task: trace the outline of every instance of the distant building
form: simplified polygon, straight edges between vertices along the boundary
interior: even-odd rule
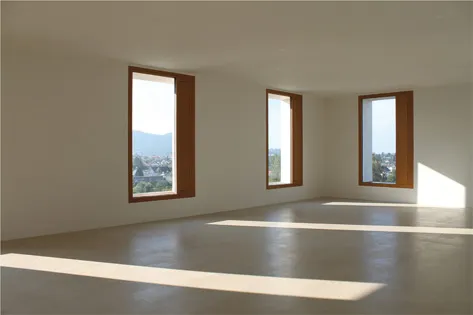
[[[164,182],[162,183],[167,183],[166,177],[157,173],[150,168],[151,169],[141,170],[141,172],[137,169],[133,171],[133,180],[134,184],[136,184],[140,182],[148,182],[159,183]]]

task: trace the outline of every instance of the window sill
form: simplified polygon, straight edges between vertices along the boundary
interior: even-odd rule
[[[279,184],[271,185],[267,184],[267,190],[283,188],[298,187],[303,185],[301,184],[297,184],[292,183],[288,184]]]
[[[359,186],[377,187],[392,188],[397,188],[412,189],[414,188],[413,185],[392,184],[379,183],[365,182],[364,182],[359,182]]]
[[[159,192],[161,193],[151,194],[147,193],[135,194],[131,196],[129,196],[129,203],[135,203],[152,201],[165,200],[179,199],[192,197],[194,196],[184,196],[174,192]]]

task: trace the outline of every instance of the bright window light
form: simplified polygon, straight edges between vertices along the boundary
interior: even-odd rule
[[[269,93],[268,96],[268,159],[269,179],[268,181],[269,185],[275,185],[288,184],[292,183],[292,176],[291,172],[292,166],[291,156],[292,146],[291,140],[292,136],[291,127],[291,99],[287,96],[278,95]]]
[[[175,80],[172,78],[140,73],[133,73],[133,89],[132,93],[133,101],[132,127],[133,167],[133,196],[137,197],[176,192],[175,163],[176,159],[175,152],[175,125],[176,111]]]
[[[396,97],[387,97],[389,98],[371,99],[363,99],[363,181],[366,182],[396,184]]]

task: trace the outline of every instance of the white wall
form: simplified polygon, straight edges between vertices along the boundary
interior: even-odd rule
[[[194,215],[318,197],[323,135],[323,107],[317,99],[304,94],[304,187],[269,190],[265,189],[265,86],[259,86],[243,80],[212,73],[196,73],[196,198],[129,204],[127,198],[127,63],[96,57],[55,52],[51,49],[42,51],[32,46],[26,49],[4,44],[2,78],[3,89],[2,125],[3,131],[2,148],[4,168],[2,174],[2,238],[9,239]]]
[[[325,133],[327,137],[325,145],[327,163],[324,176],[326,184],[322,193],[324,196],[398,202],[417,203],[428,206],[455,207],[465,207],[467,192],[471,191],[470,176],[471,165],[470,161],[471,131],[470,89],[468,85],[418,89],[414,90],[414,148],[415,170],[415,189],[384,188],[376,187],[358,187],[358,115],[357,96],[346,96],[333,98],[326,103],[326,111],[327,129]]]

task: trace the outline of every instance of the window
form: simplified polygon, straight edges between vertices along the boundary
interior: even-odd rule
[[[413,91],[359,96],[359,185],[366,186],[372,186],[406,188],[413,188]]]
[[[193,76],[172,73],[135,67],[129,67],[128,131],[129,143],[128,153],[129,163],[128,167],[129,179],[129,202],[135,202],[192,197],[195,195],[195,81]]]
[[[267,185],[267,189],[287,187],[302,186],[302,96],[295,94],[271,90],[267,90],[267,167],[266,171]]]

